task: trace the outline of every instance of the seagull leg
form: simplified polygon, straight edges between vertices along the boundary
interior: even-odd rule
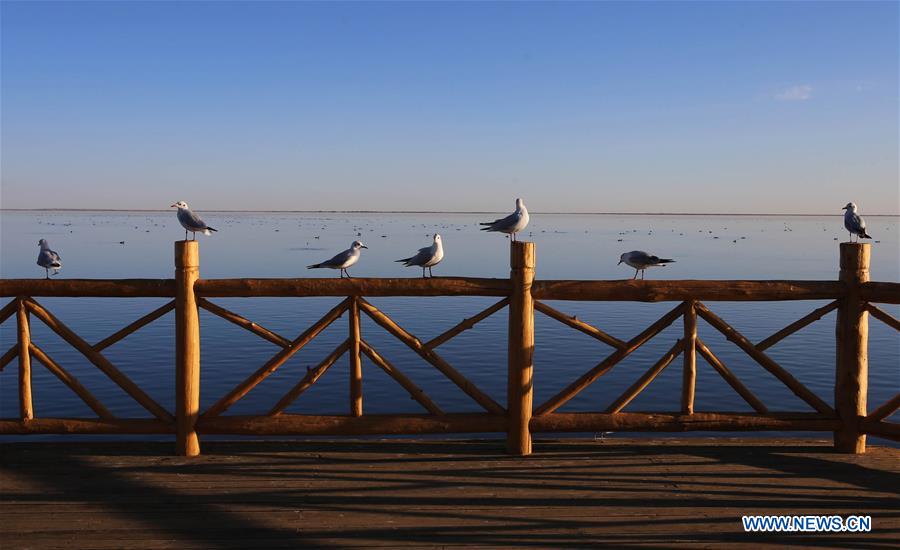
[[[349,273],[349,271],[345,269],[344,271],[346,272],[348,280],[352,278]]]
[[[642,269],[641,272],[641,280],[644,280],[645,278],[645,273],[646,269]]]
[[[432,268],[430,267],[428,268],[429,272],[429,277],[433,277]]]
[[[638,279],[637,278],[638,273],[639,271],[640,270],[636,269],[633,279],[634,280]]]
[[[49,279],[49,268],[45,268],[45,276],[48,281]]]
[[[424,266],[422,269],[422,277],[423,279],[426,278],[425,273],[426,268]]]

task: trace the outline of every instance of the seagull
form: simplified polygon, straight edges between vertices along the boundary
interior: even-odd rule
[[[516,208],[515,212],[504,218],[498,219],[492,222],[484,222],[479,225],[488,226],[481,229],[484,231],[499,232],[510,234],[512,241],[516,240],[516,233],[523,231],[529,222],[529,214],[522,198],[516,198]]]
[[[403,262],[405,267],[414,266],[422,267],[423,273],[423,278],[425,278],[425,269],[427,268],[429,272],[429,276],[432,276],[431,268],[441,262],[444,255],[441,237],[438,233],[433,236],[433,244],[428,247],[421,248],[414,256],[398,260],[395,262]]]
[[[36,263],[41,267],[45,268],[46,274],[46,278],[49,279],[49,270],[54,269],[54,275],[57,275],[62,266],[61,259],[57,252],[50,250],[48,242],[44,239],[40,239],[38,243],[40,250]]]
[[[185,229],[185,240],[187,240],[187,235],[188,231],[193,233],[192,240],[196,240],[196,232],[201,232],[206,235],[210,235],[210,231],[217,232],[217,230],[207,225],[198,215],[194,213],[184,201],[180,201],[170,206],[177,208],[177,217],[180,223]]]
[[[640,272],[642,280],[644,279],[644,272],[647,267],[661,266],[676,261],[672,259],[662,259],[643,251],[630,251],[621,255],[618,264],[625,263],[629,266],[636,269],[635,275],[633,279],[637,278],[638,272]]]
[[[350,248],[336,255],[332,258],[326,261],[320,263],[307,266],[308,269],[322,268],[341,269],[341,279],[346,272],[348,278],[351,278],[347,269],[357,263],[360,257],[362,248],[369,248],[360,241],[354,241]]]
[[[873,238],[866,233],[866,224],[864,219],[856,213],[857,209],[857,205],[852,202],[848,202],[847,205],[842,209],[846,211],[844,215],[844,222],[845,228],[850,232],[850,242],[853,242],[851,237],[855,234],[858,236],[857,243],[860,238],[866,238],[871,239]]]

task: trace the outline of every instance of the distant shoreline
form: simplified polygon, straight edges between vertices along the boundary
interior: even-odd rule
[[[530,211],[535,215],[591,215],[614,216],[674,216],[697,217],[800,217],[842,216],[842,212],[830,213],[807,214],[793,213],[698,213],[676,212],[544,212]],[[487,215],[501,213],[501,211],[437,211],[415,210],[237,210],[203,209],[202,212],[219,213],[297,214],[483,214]],[[50,208],[0,208],[0,212],[90,212],[153,213],[170,212],[170,209],[112,209]],[[881,214],[865,213],[865,217],[900,217],[900,213],[888,214]]]

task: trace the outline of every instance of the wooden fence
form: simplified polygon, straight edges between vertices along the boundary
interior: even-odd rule
[[[840,452],[864,453],[867,433],[900,441],[900,424],[885,420],[900,407],[900,392],[876,408],[867,408],[867,341],[869,315],[900,331],[900,322],[874,303],[900,304],[900,284],[868,281],[870,244],[840,244],[840,278],[835,281],[534,281],[535,251],[533,242],[512,242],[510,279],[449,278],[409,279],[200,279],[197,241],[175,242],[175,278],[164,280],[0,280],[0,296],[14,298],[0,310],[0,323],[16,315],[17,341],[0,359],[0,370],[18,357],[19,418],[0,419],[0,434],[65,433],[120,434],[176,434],[176,453],[192,457],[200,453],[199,434],[332,435],[456,433],[506,433],[509,453],[524,455],[531,453],[531,434],[538,432],[737,430],[833,431],[835,447]],[[200,307],[280,347],[269,360],[204,411],[200,411]],[[105,358],[103,350],[174,309],[176,320],[176,410],[168,411]],[[533,405],[534,311],[604,342],[612,353],[544,403]],[[436,351],[439,346],[505,307],[509,309],[507,400],[505,408],[454,368]],[[770,357],[767,348],[837,309],[834,406],[829,405]],[[34,297],[158,297],[173,299],[94,345],[87,342],[41,305]],[[424,343],[365,299],[372,296],[495,296],[500,301]],[[444,411],[427,394],[367,342],[360,333],[360,315],[366,315],[443,374],[485,411],[463,415]],[[223,414],[346,312],[349,336],[281,397],[266,414],[245,416]],[[117,418],[74,377],[31,340],[31,316],[46,324],[149,412],[152,418]],[[557,410],[675,321],[682,319],[684,335],[603,411],[571,413]],[[284,337],[211,301],[217,297],[291,297],[332,296],[344,299],[294,339]],[[697,335],[697,317],[701,317],[811,407],[813,413],[772,412]],[[545,304],[546,300],[676,302],[675,307],[627,342]],[[712,311],[706,301],[830,300],[823,306],[755,344]],[[350,358],[349,415],[286,414],[285,409],[313,384],[345,353]],[[32,402],[31,374],[32,358],[49,370],[88,404],[98,418],[35,418]],[[363,415],[362,354],[402,386],[427,413]],[[694,411],[696,360],[699,353],[752,408],[754,413]],[[622,412],[625,407],[680,355],[683,361],[680,410],[671,412]]]

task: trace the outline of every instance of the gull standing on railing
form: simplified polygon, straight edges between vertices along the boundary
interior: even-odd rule
[[[633,279],[637,278],[638,272],[640,272],[642,280],[644,279],[644,271],[649,267],[663,266],[676,260],[671,259],[663,259],[643,251],[631,251],[622,254],[617,265],[624,263],[631,267],[636,269]]]
[[[188,231],[193,233],[192,240],[196,240],[196,232],[201,232],[206,235],[210,235],[210,232],[217,232],[217,230],[209,226],[196,214],[192,211],[184,201],[180,201],[170,206],[177,208],[177,217],[180,223],[185,229],[185,240],[187,240],[187,235]]]
[[[845,228],[850,232],[850,242],[853,242],[852,237],[854,234],[858,236],[857,241],[858,243],[859,238],[866,238],[870,239],[873,238],[866,233],[866,224],[864,219],[856,213],[857,209],[857,205],[852,202],[848,202],[846,206],[842,208],[845,210],[844,219]]]
[[[57,275],[62,266],[61,259],[58,253],[50,249],[48,242],[44,239],[40,239],[38,243],[40,250],[36,263],[41,267],[45,268],[46,278],[49,279],[49,270],[54,269],[54,275]]]
[[[522,198],[516,198],[516,208],[515,212],[504,218],[498,219],[492,222],[484,222],[479,224],[487,227],[482,228],[483,231],[500,232],[510,234],[512,242],[516,240],[516,233],[525,229],[529,222],[529,214]]]
[[[438,233],[433,236],[433,243],[431,246],[422,248],[413,256],[405,259],[396,260],[396,262],[403,262],[405,267],[414,266],[418,266],[422,268],[422,277],[425,278],[425,269],[428,268],[429,276],[433,276],[431,268],[441,262],[444,255],[441,237]]]
[[[341,279],[346,272],[348,278],[351,278],[347,269],[357,263],[361,255],[361,248],[369,248],[359,241],[354,241],[350,248],[336,255],[330,259],[320,263],[307,266],[308,269],[323,268],[336,269],[340,269]]]

